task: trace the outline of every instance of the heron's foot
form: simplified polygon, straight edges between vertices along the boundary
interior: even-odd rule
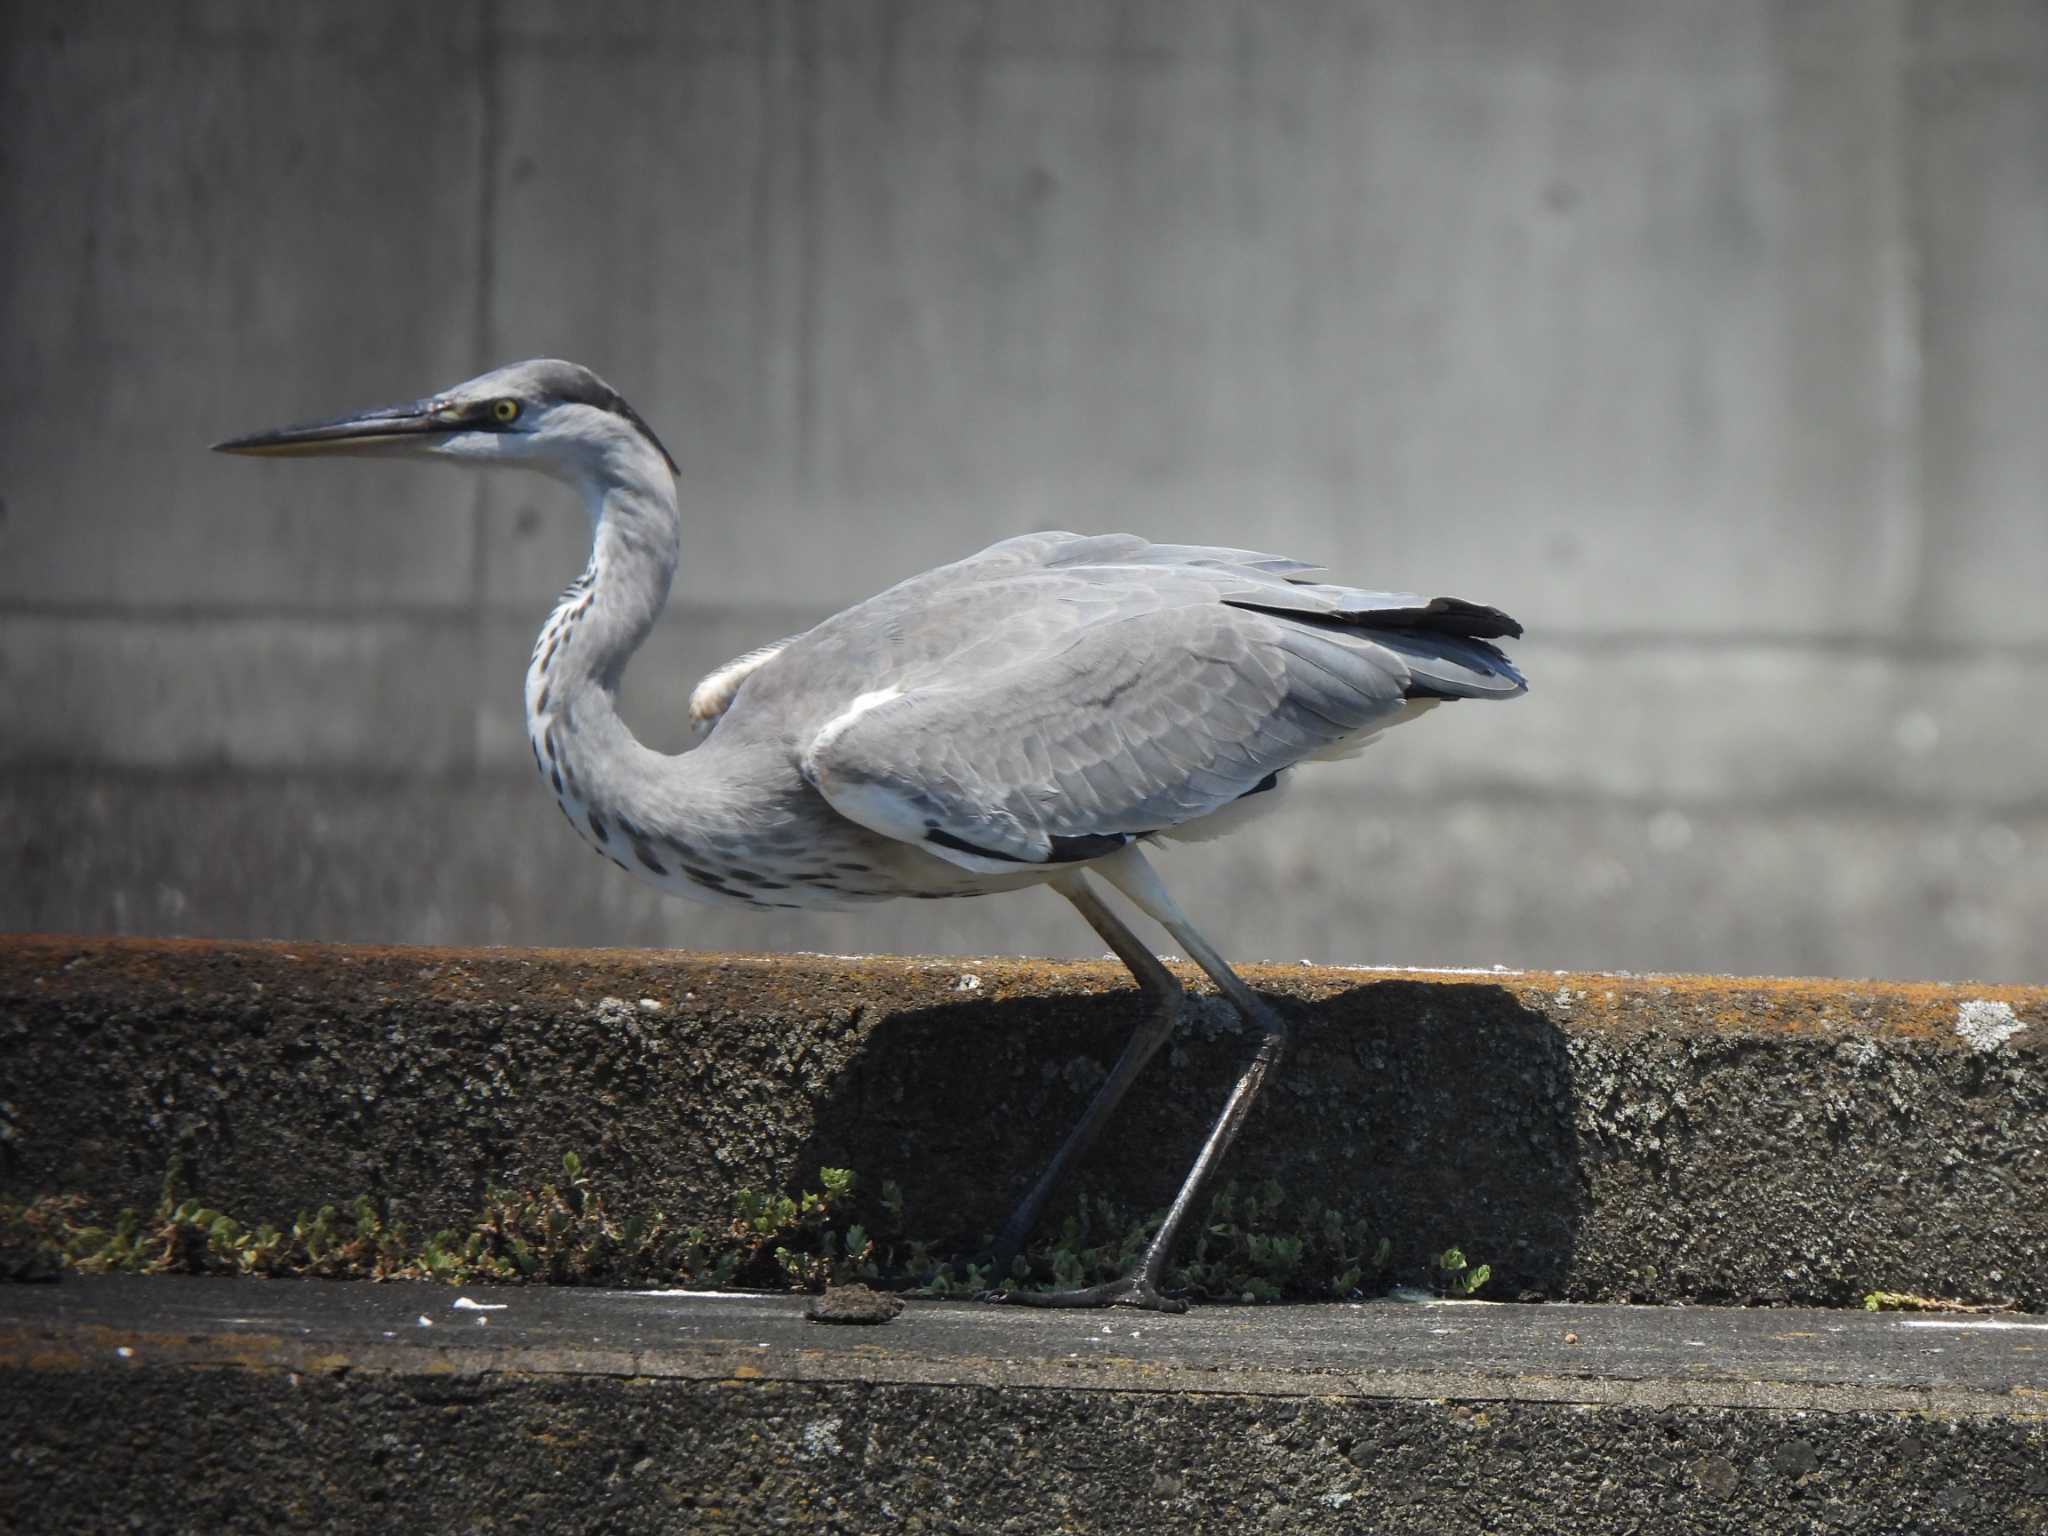
[[[984,1294],[982,1299],[988,1302],[1041,1308],[1098,1308],[1121,1306],[1172,1314],[1184,1313],[1189,1309],[1186,1299],[1166,1295],[1148,1278],[1142,1274],[1123,1278],[1079,1290],[1046,1292],[996,1289]]]

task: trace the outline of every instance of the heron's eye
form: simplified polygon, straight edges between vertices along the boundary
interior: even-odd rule
[[[491,409],[494,419],[501,424],[509,424],[517,418],[522,407],[516,399],[504,398],[493,402]]]

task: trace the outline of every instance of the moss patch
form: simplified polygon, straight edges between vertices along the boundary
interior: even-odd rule
[[[1084,1194],[1056,1234],[1025,1249],[1006,1276],[994,1276],[986,1263],[912,1235],[901,1191],[892,1181],[868,1192],[850,1169],[821,1168],[818,1188],[797,1193],[738,1191],[729,1223],[715,1229],[672,1225],[661,1213],[616,1215],[578,1154],[563,1158],[562,1177],[526,1191],[493,1190],[472,1224],[421,1237],[370,1195],[301,1212],[288,1222],[244,1220],[184,1191],[180,1169],[168,1172],[155,1210],[124,1209],[110,1221],[97,1221],[83,1197],[68,1194],[0,1204],[0,1250],[29,1257],[19,1268],[23,1279],[65,1268],[89,1273],[128,1272],[628,1286],[665,1285],[809,1290],[852,1281],[935,1296],[977,1294],[999,1282],[1030,1291],[1084,1287],[1130,1272],[1163,1219]],[[1168,1275],[1169,1288],[1205,1301],[1259,1302],[1358,1297],[1386,1289],[1392,1241],[1369,1231],[1363,1218],[1267,1184],[1221,1189]],[[1440,1253],[1430,1278],[1447,1295],[1473,1295],[1485,1287],[1490,1272],[1454,1247]]]

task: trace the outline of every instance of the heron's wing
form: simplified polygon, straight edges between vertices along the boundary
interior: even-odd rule
[[[1228,547],[1154,543],[1138,535],[1123,533],[1086,535],[1063,531],[1042,531],[1005,539],[960,561],[911,579],[910,586],[933,578],[946,579],[963,572],[983,573],[1032,567],[1054,569],[1088,566],[1190,566],[1253,572],[1285,579],[1322,568],[1287,557]]]
[[[882,685],[850,698],[815,730],[800,759],[805,778],[849,819],[977,870],[1099,857],[1138,836],[1191,822],[1269,784],[1277,771],[1401,717],[1411,699],[1520,692],[1522,680],[1484,639],[1422,628],[1465,609],[1482,629],[1501,616],[1470,604],[1439,608],[1418,598],[1288,582],[1301,563],[1243,564],[1238,551],[1189,551],[1196,558],[1171,558],[1184,546],[1092,551],[1082,560],[984,572],[915,594],[923,607],[873,611],[909,660]]]
[[[1235,579],[1216,582],[1216,600],[1287,614],[1325,617],[1382,627],[1402,627],[1465,638],[1490,639],[1521,636],[1523,627],[1496,608],[1447,597],[1426,598],[1412,593],[1370,591],[1307,580],[1323,567],[1289,557],[1227,547],[1154,543],[1132,534],[1078,535],[1067,531],[1019,535],[904,585],[955,579],[959,574],[1030,565],[1048,570],[1144,567],[1181,567],[1212,571]]]
[[[791,636],[752,650],[725,663],[704,677],[696,686],[689,699],[689,719],[692,730],[700,736],[710,731],[730,706],[741,685],[749,676],[786,647],[798,636]]]

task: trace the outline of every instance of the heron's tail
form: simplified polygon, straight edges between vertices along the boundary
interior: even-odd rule
[[[1413,678],[1407,698],[1506,698],[1527,691],[1526,681],[1492,639],[1522,636],[1522,625],[1497,608],[1448,597],[1422,598],[1408,594],[1373,592],[1314,583],[1275,584],[1267,591],[1224,598],[1230,606],[1266,613],[1313,630],[1367,640],[1401,656]]]
[[[1399,654],[1408,665],[1412,680],[1404,695],[1409,698],[1509,698],[1527,691],[1527,683],[1518,670],[1498,648],[1483,639],[1453,634],[1367,626],[1363,631],[1372,641]]]

